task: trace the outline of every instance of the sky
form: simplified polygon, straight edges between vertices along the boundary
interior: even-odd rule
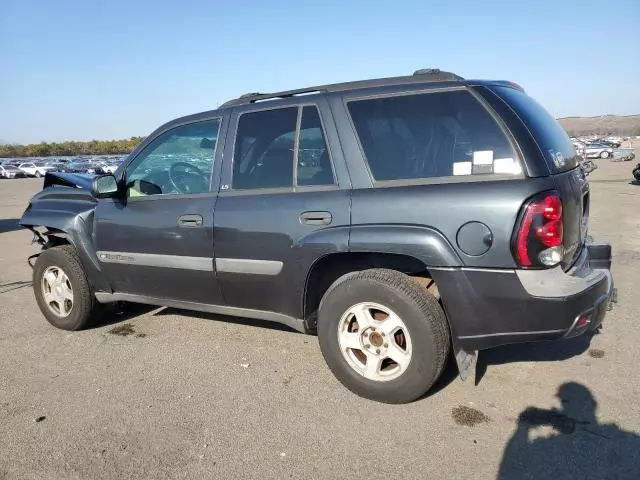
[[[440,1],[325,0],[321,1],[287,0],[0,0],[0,143],[34,143],[50,141],[127,138],[146,135],[166,121],[184,115],[212,109],[229,99],[251,91],[276,91],[328,83],[409,74],[419,68],[436,67],[468,78],[503,79],[518,82],[556,117],[610,114],[640,114],[640,0]]]

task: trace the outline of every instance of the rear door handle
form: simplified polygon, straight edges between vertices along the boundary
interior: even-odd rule
[[[304,212],[299,215],[300,222],[304,225],[329,225],[332,221],[332,216],[330,212],[320,211],[313,211],[309,212]]]
[[[186,214],[179,217],[178,221],[178,225],[182,227],[201,227],[203,224],[203,216],[196,214]]]

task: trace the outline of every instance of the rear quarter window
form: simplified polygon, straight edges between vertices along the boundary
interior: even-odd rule
[[[496,174],[521,175],[522,169],[508,139],[491,115],[479,101],[467,90],[456,90],[413,94],[407,94],[388,97],[350,100],[347,106],[371,173],[376,181],[411,180],[446,177],[471,181],[478,180],[480,176]]]
[[[549,170],[553,173],[559,173],[576,167],[578,163],[578,157],[574,147],[567,133],[551,114],[535,100],[520,90],[505,86],[492,86],[490,89],[512,108],[531,133],[543,154]]]

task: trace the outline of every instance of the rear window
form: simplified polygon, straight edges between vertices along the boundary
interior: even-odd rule
[[[376,181],[424,179],[438,177],[465,177],[472,181],[480,176],[490,174],[503,174],[520,175],[522,170],[510,143],[501,129],[486,109],[466,90],[456,90],[349,101],[348,108],[372,175]]]
[[[507,86],[496,86],[490,88],[514,110],[532,134],[544,154],[545,160],[551,172],[556,173],[572,169],[577,166],[578,158],[574,147],[568,135],[559,123],[539,103],[522,91]]]

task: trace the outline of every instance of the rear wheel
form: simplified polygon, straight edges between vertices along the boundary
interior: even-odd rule
[[[62,245],[45,250],[36,260],[33,271],[33,288],[37,302],[47,321],[56,327],[66,330],[80,330],[99,318],[102,311],[101,305],[97,302],[75,251],[71,245]]]
[[[435,298],[410,277],[394,270],[374,269],[349,274],[336,281],[325,294],[320,305],[318,321],[318,334],[321,351],[329,367],[340,382],[353,392],[363,397],[387,403],[404,403],[412,401],[424,394],[439,377],[445,365],[449,347],[449,333],[444,312]]]
[[[600,158],[605,159],[609,158],[609,154],[610,155],[608,151],[602,151],[600,154]]]

